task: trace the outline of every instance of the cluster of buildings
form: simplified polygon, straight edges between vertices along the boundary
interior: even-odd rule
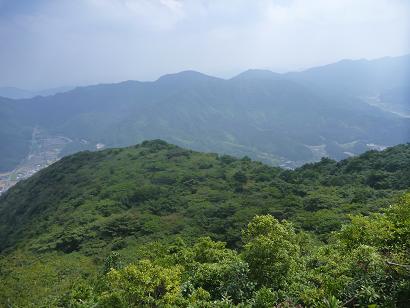
[[[18,182],[27,178],[44,168],[55,162],[59,159],[62,148],[68,143],[72,141],[67,138],[58,136],[50,136],[36,127],[33,132],[30,153],[20,164],[17,168],[10,172],[0,174],[0,195],[7,191],[7,190]]]

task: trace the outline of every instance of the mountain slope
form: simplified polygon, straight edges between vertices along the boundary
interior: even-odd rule
[[[159,140],[153,140],[128,148],[79,153],[66,157],[16,185],[0,198],[0,306],[33,307],[57,307],[90,306],[122,307],[161,306],[165,302],[180,307],[189,307],[196,304],[206,307],[230,307],[237,303],[245,307],[275,306],[281,303],[311,307],[319,306],[329,298],[333,301],[360,303],[402,307],[408,307],[408,271],[403,267],[408,264],[410,196],[398,197],[410,187],[410,144],[392,147],[382,152],[370,151],[360,156],[338,162],[328,159],[293,170],[284,170],[253,161],[186,150]],[[349,218],[348,214],[365,214]],[[171,293],[178,297],[168,298]]]
[[[343,60],[336,63],[310,69],[300,72],[289,73],[285,75],[292,80],[304,81],[309,84],[314,84],[324,90],[335,91],[353,96],[371,96],[393,88],[407,86],[410,79],[410,54],[398,57],[388,57],[372,60]]]
[[[22,248],[38,252],[55,251],[69,252],[78,251],[88,255],[98,254],[120,244],[125,246],[154,239],[169,238],[179,235],[191,239],[205,234],[226,241],[232,246],[237,246],[241,229],[254,215],[267,213],[292,220],[300,227],[326,237],[329,232],[338,228],[347,213],[365,213],[376,210],[399,192],[410,187],[410,145],[401,145],[382,152],[369,152],[359,157],[337,162],[328,159],[293,171],[285,171],[245,159],[239,160],[231,157],[200,153],[187,150],[159,141],[149,141],[133,147],[92,152],[82,152],[65,158],[15,186],[0,199],[0,250]]]
[[[120,83],[77,88],[71,91],[50,96],[21,100],[0,99],[0,118],[7,121],[1,126],[0,145],[8,149],[0,158],[0,171],[12,170],[27,154],[30,141],[30,130],[37,128],[45,131],[52,136],[62,136],[73,140],[63,150],[63,155],[86,149],[95,149],[98,143],[109,147],[126,146],[150,139],[160,138],[173,143],[196,150],[231,154],[237,156],[248,156],[270,164],[294,167],[306,162],[318,160],[324,155],[339,159],[363,152],[372,144],[383,147],[409,141],[410,119],[388,112],[364,102],[358,95],[371,95],[364,83],[370,71],[379,76],[385,67],[391,71],[398,71],[397,64],[403,60],[395,59],[366,61],[365,65],[360,61],[344,62],[295,74],[276,74],[268,71],[250,70],[228,80],[221,79],[190,71],[166,75],[154,82],[129,81]],[[371,84],[379,90],[397,86],[405,78],[400,74],[397,78],[383,79],[384,84],[381,89],[379,81]],[[349,86],[353,84],[361,89],[360,93]],[[409,66],[399,67],[404,72],[410,71]],[[350,74],[354,81],[346,77]]]

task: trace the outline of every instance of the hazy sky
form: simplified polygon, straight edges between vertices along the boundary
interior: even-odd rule
[[[131,79],[142,80],[152,80],[163,74],[191,69],[218,76],[227,77],[249,68],[262,68],[280,71],[296,70],[337,61],[346,58],[373,58],[410,53],[410,0],[191,0],[0,0],[0,86],[14,86],[32,89],[45,88],[67,85],[80,85],[104,82],[114,82]]]

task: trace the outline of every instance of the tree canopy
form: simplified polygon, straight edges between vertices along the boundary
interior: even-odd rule
[[[328,159],[293,170],[282,170],[249,160],[188,151],[161,141],[150,141],[134,147],[81,153],[65,158],[17,185],[0,199],[0,276],[3,286],[0,290],[0,306],[25,307],[255,307],[346,307],[373,305],[384,307],[406,307],[409,303],[410,195],[405,193],[409,186],[410,146],[402,145],[379,152],[372,151],[358,157],[338,162]],[[375,172],[382,175],[378,185],[368,180]]]

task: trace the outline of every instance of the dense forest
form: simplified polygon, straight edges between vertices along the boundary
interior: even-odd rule
[[[381,152],[369,151],[360,156],[337,162],[326,158],[317,163],[305,165],[295,170],[286,170],[268,166],[245,157],[240,160],[226,155],[206,154],[183,149],[160,140],[153,140],[132,147],[94,152],[82,152],[64,158],[28,179],[19,183],[0,198],[0,278],[3,285],[0,289],[0,306],[11,307],[263,307],[349,307],[357,306],[406,307],[410,304],[410,196],[408,192],[410,185],[410,145],[399,145]]]

